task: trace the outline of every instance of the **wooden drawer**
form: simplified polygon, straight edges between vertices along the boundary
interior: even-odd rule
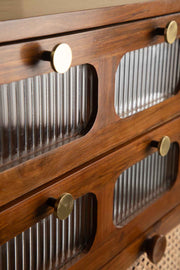
[[[179,231],[180,225],[175,224],[175,227],[170,226],[167,230],[166,239],[167,242],[165,252],[163,258],[156,265],[151,262],[146,254],[143,253],[127,270],[133,270],[135,266],[135,270],[141,269],[139,268],[143,267],[148,269],[146,270],[152,269],[154,270],[160,268],[160,269],[167,268],[178,268],[180,263],[180,259],[179,252],[180,254],[179,243],[180,245],[179,237],[180,239]],[[166,218],[166,223],[168,223],[167,220]],[[162,232],[162,227],[161,229],[161,234]],[[169,224],[171,223],[169,220]],[[164,232],[165,234],[165,229]]]
[[[118,254],[126,252],[126,247],[131,245],[135,240],[135,245],[132,257],[128,260],[129,265],[138,254],[139,248],[147,234],[143,232],[150,230],[149,234],[153,233],[155,228],[162,228],[155,225],[160,219],[171,211],[176,207],[175,216],[170,214],[172,223],[177,221],[177,213],[179,209],[178,205],[180,204],[179,195],[180,184],[179,159],[179,152],[175,156],[178,160],[178,166],[176,179],[170,189],[163,191],[160,198],[159,197],[144,209],[140,209],[141,211],[123,227],[119,228],[114,225],[113,220],[113,212],[114,190],[116,181],[120,174],[121,174],[130,167],[150,155],[156,152],[156,148],[151,147],[151,142],[160,140],[162,136],[166,135],[170,137],[171,141],[179,146],[180,140],[180,119],[177,118],[130,142],[118,148],[107,155],[83,167],[72,174],[68,174],[63,177],[57,179],[32,192],[2,209],[0,213],[0,241],[2,245],[5,242],[52,213],[53,208],[48,205],[49,198],[58,198],[60,194],[67,192],[72,194],[75,200],[89,193],[94,194],[97,201],[97,225],[95,238],[90,251],[75,264],[71,269],[82,269],[85,264],[88,269],[98,269],[112,258]],[[9,187],[4,187],[4,196],[11,196],[14,191],[13,178],[12,183]],[[135,239],[139,239],[137,245]],[[163,226],[166,228],[166,221]]]
[[[0,25],[1,41],[2,43],[20,40],[34,38],[41,36],[45,36],[54,35],[58,33],[64,33],[87,29],[91,29],[124,22],[133,21],[145,18],[149,18],[163,15],[175,13],[180,11],[180,4],[175,0],[168,1],[166,0],[157,0],[156,2],[148,1],[140,1],[132,0],[127,2],[123,0],[115,0],[112,4],[111,0],[98,2],[94,1],[86,3],[80,0],[75,3],[68,3],[64,2],[60,6],[57,0],[53,5],[45,2],[45,5],[42,10],[42,4],[38,3],[35,7],[33,1],[25,5],[18,1],[10,6],[6,3],[2,3],[2,9],[0,15],[2,21]],[[73,23],[71,23],[72,17],[73,19]]]
[[[179,13],[172,15],[126,23],[93,30],[47,38],[41,38],[9,45],[8,43],[0,47],[0,55],[1,59],[0,68],[2,93],[10,84],[13,89],[12,84],[19,80],[27,80],[25,85],[32,81],[42,77],[51,76],[46,74],[52,71],[49,63],[38,59],[43,51],[51,51],[55,45],[64,42],[68,43],[72,50],[73,57],[72,66],[76,66],[83,65],[87,63],[93,67],[97,77],[94,81],[98,83],[95,93],[95,113],[93,114],[94,120],[91,124],[91,128],[87,134],[73,141],[30,159],[22,163],[19,158],[20,164],[16,163],[11,168],[0,173],[1,180],[0,185],[0,205],[4,206],[14,200],[21,197],[25,194],[41,187],[51,181],[66,174],[80,169],[91,161],[103,158],[105,154],[115,150],[123,145],[128,143],[142,135],[172,119],[179,115],[179,101],[180,93],[177,88],[177,94],[167,99],[162,102],[129,117],[122,119],[115,112],[114,104],[116,71],[121,59],[126,53],[150,46],[154,46],[164,41],[164,37],[152,34],[158,28],[165,27],[170,20],[176,20],[180,25],[180,16]],[[16,190],[13,190],[12,183],[16,186]],[[20,100],[17,98],[17,107]],[[17,83],[18,86],[22,81]]]
[[[169,213],[143,234],[139,237],[130,245],[108,263],[104,265],[102,269],[112,269],[121,267],[121,269],[126,270],[138,269],[144,267],[147,269],[156,269],[170,266],[174,268],[179,267],[179,227],[180,221],[179,216],[180,206],[178,206]],[[149,239],[159,234],[160,235],[165,235],[167,240],[167,244],[165,252],[165,256],[162,259],[158,264],[153,264],[148,258],[145,252],[142,247],[142,242],[143,244]]]

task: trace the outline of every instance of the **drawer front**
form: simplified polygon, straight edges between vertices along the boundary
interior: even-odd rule
[[[148,270],[150,269],[154,270],[159,269],[178,269],[180,264],[180,225],[178,225],[170,231],[166,236],[167,242],[167,246],[164,257],[163,258],[157,265],[152,264],[150,260],[148,259],[146,254],[141,255],[134,263],[132,266],[127,269],[128,270],[138,270],[143,269],[143,268]]]
[[[86,134],[93,124],[97,110],[97,84],[96,73],[90,65],[80,65],[72,68],[64,74],[53,72],[7,84],[0,85],[0,139],[0,172],[1,172],[42,154],[75,140]]]
[[[139,248],[143,240],[140,236],[152,226],[153,230],[158,228],[161,234],[161,226],[156,225],[161,218],[167,215],[180,204],[179,196],[180,188],[179,153],[178,149],[180,142],[179,132],[180,124],[180,119],[178,118],[172,121],[121,147],[115,151],[69,175],[52,182],[40,189],[15,202],[7,208],[1,209],[0,216],[0,242],[6,251],[2,251],[7,253],[7,243],[12,238],[19,235],[22,231],[26,231],[31,226],[38,222],[44,218],[48,219],[47,216],[52,214],[53,209],[49,202],[49,198],[58,198],[60,194],[68,192],[73,196],[75,200],[83,196],[88,193],[94,194],[97,200],[97,226],[94,241],[89,252],[76,263],[74,264],[74,260],[70,260],[73,269],[81,269],[86,265],[87,269],[98,269],[107,263],[113,257],[121,253],[137,239],[142,239],[133,251],[134,257],[128,263],[132,262],[138,253]],[[158,195],[147,201],[146,207],[139,200],[140,206],[138,212],[134,212],[134,217],[124,226],[118,227],[113,223],[114,203],[114,190],[116,182],[119,176],[123,174],[126,170],[130,171],[132,167],[139,163],[143,164],[150,157],[155,162],[154,166],[158,165],[157,158],[157,150],[151,142],[159,142],[165,133],[171,139],[172,145],[168,156],[160,159],[161,169],[156,170],[147,166],[151,170],[159,175],[165,173],[164,177],[158,179],[163,179],[164,182],[162,192],[160,197],[156,188],[157,194]],[[166,174],[167,159],[169,164],[174,159],[177,166],[169,171],[170,167],[168,167],[169,178]],[[126,183],[138,182],[141,178],[138,173],[136,178],[131,177]],[[171,225],[177,222],[178,215],[176,210],[171,219]],[[125,202],[129,189],[129,184],[128,184],[122,197]],[[9,196],[9,187],[4,187],[4,196]],[[156,177],[152,177],[152,183],[158,182]],[[145,183],[147,175],[144,171],[145,176],[143,179]],[[155,189],[150,189],[153,193]],[[12,186],[12,193],[14,189]],[[84,227],[86,222],[84,221]]]
[[[82,0],[80,3],[71,3],[68,5],[64,1],[61,6],[57,4],[52,6],[50,3],[42,9],[42,5],[40,4],[34,7],[34,3],[22,7],[25,9],[23,13],[20,12],[22,4],[19,2],[17,6],[15,2],[10,8],[6,2],[2,4],[1,21],[0,28],[1,42],[8,42],[12,41],[38,37],[41,36],[53,35],[59,33],[63,33],[92,28],[115,24],[135,20],[142,19],[148,17],[159,16],[174,13],[180,11],[180,4],[175,0],[168,1],[166,0],[158,0],[152,4],[150,1],[131,1],[127,3],[123,1],[120,2],[116,0],[112,3],[111,1],[101,2],[95,2],[94,0],[85,4]],[[28,15],[29,18],[24,18],[24,14]],[[34,31],[34,25],[36,25],[36,31]],[[73,19],[73,24],[69,22]],[[10,12],[4,12],[8,9]],[[51,16],[42,16],[47,14]],[[74,10],[84,10],[82,11],[76,11]],[[26,24],[26,28],[24,28],[24,24]],[[14,19],[18,19],[15,22]],[[38,16],[40,17],[33,17]]]
[[[93,242],[96,230],[96,198],[91,194],[87,194],[74,201],[74,209],[67,219],[61,221],[52,214],[35,224],[0,247],[0,270],[13,269],[59,269],[71,262],[80,258],[89,250]]]
[[[115,97],[114,104],[116,112],[120,118],[126,118],[132,115],[145,110],[155,105],[160,103],[176,94],[179,89],[180,77],[180,42],[178,38],[173,44],[162,43],[126,53],[122,58],[116,72],[115,79]]]
[[[145,232],[137,239],[127,248],[117,256],[114,258],[101,269],[106,270],[121,268],[122,270],[147,269],[147,270],[152,269],[179,269],[179,228],[180,220],[179,216],[180,206],[177,206],[175,209],[165,216],[152,227],[147,231]],[[161,260],[157,264],[152,263],[146,252],[143,249],[143,245],[159,234],[164,235],[166,241],[166,245],[164,254]]]
[[[113,216],[114,224],[119,227],[122,227],[132,220],[135,216],[146,208],[165,193],[171,189],[174,184],[177,177],[178,166],[179,162],[179,148],[177,143],[173,143],[166,157],[162,157],[156,152],[137,163],[132,166],[123,172],[118,178],[115,185],[114,192],[114,207]]]
[[[137,50],[145,50],[149,46],[155,46],[155,51],[161,55],[163,50],[160,49],[165,37],[154,34],[156,29],[165,27],[169,21],[174,20],[180,25],[180,17],[178,12],[177,14],[122,24],[89,31],[48,38],[14,44],[6,44],[0,47],[0,56],[2,60],[0,64],[1,84],[1,124],[1,175],[0,190],[9,188],[9,196],[0,196],[0,206],[4,206],[14,200],[71,171],[77,170],[86,163],[99,158],[157,127],[179,116],[179,101],[180,95],[178,89],[169,90],[171,96],[162,102],[123,119],[119,118],[115,111],[114,104],[116,97],[115,85],[117,68],[124,55]],[[62,76],[52,73],[52,68],[49,62],[42,56],[52,51],[55,45],[66,42],[70,46],[72,51],[72,68]],[[172,45],[168,63],[173,61],[179,53],[178,40]],[[179,76],[179,63],[175,62],[174,75],[177,83]],[[154,93],[165,92],[168,88],[163,86],[160,90],[156,89]],[[48,91],[45,90],[41,80],[45,80],[49,86]],[[12,194],[11,189],[12,178],[16,185],[16,189]],[[58,91],[59,83],[62,79],[64,84]],[[125,98],[126,106],[133,105]],[[60,90],[64,91],[64,96],[60,97]],[[88,65],[88,70],[79,68]],[[145,75],[139,82],[144,83]],[[147,81],[155,81],[150,76]],[[141,100],[145,90],[141,90]],[[145,98],[151,99],[149,93]],[[127,86],[122,90],[126,93]],[[146,103],[140,105],[147,107]],[[59,113],[59,108],[64,111]],[[89,79],[93,76],[94,80]],[[157,80],[156,84],[161,83]],[[156,66],[155,70],[160,68]],[[62,102],[61,106],[57,105]],[[136,36],[134,33],[136,28]]]

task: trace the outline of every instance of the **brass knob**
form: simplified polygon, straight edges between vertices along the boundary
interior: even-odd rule
[[[156,34],[159,35],[163,35],[165,39],[166,42],[170,44],[172,44],[175,40],[177,38],[178,30],[178,26],[176,22],[176,21],[172,20],[174,21],[171,21],[167,24],[165,28],[158,28],[154,31],[153,31],[156,36]]]
[[[53,70],[59,73],[65,73],[70,68],[72,61],[72,51],[69,45],[65,43],[61,43],[56,46],[55,47],[51,52],[47,51],[44,51],[41,56],[41,59],[46,61],[50,61],[52,66]]]
[[[178,30],[178,26],[176,22],[177,21],[172,21],[168,23],[164,30],[165,41],[170,44],[172,44],[175,40],[177,36]]]
[[[156,235],[146,241],[145,250],[147,254],[149,259],[152,263],[157,264],[162,258],[165,252],[166,246],[166,240],[165,236],[161,235]]]
[[[57,199],[52,198],[48,200],[49,205],[53,207],[54,207],[54,212],[57,218],[61,219],[59,220],[63,220],[65,219],[72,213],[74,204],[74,200],[71,194],[67,193],[64,193]]]
[[[163,157],[167,155],[169,151],[171,143],[170,138],[168,136],[164,136],[160,141],[160,142],[153,141],[151,144],[153,147],[159,148],[158,149],[159,154]]]

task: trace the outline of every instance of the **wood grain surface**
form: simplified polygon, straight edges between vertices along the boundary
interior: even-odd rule
[[[57,14],[63,10],[58,0],[58,5],[52,5],[51,1],[46,1],[44,7],[42,2],[27,1],[26,12],[24,10],[24,6],[22,5],[22,1],[18,0],[15,1],[11,0],[5,0],[1,3],[0,18],[0,34],[1,38],[0,42],[7,42],[24,39],[35,38],[41,36],[46,36],[64,33],[67,32],[87,29],[91,28],[100,27],[107,25],[114,24],[146,18],[154,17],[167,14],[175,13],[180,11],[180,2],[176,0],[164,0],[136,1],[140,3],[133,3],[133,0],[127,1],[122,5],[122,1],[118,1],[119,5],[114,7],[112,6],[114,2],[111,1],[111,7],[72,12]],[[83,1],[83,3],[87,8],[88,4],[87,1]],[[91,8],[93,2],[89,1]],[[109,0],[105,2],[108,4]]]
[[[114,89],[115,73],[119,62],[121,58],[127,51],[158,43],[163,41],[163,37],[156,36],[152,38],[152,31],[158,27],[163,27],[170,20],[175,19],[180,24],[180,15],[169,16],[116,26],[94,31],[52,39],[48,39],[39,41],[40,47],[44,50],[50,50],[55,44],[66,41],[70,44],[73,52],[73,65],[85,63],[91,63],[96,69],[98,77],[98,111],[96,120],[92,129],[83,137],[49,152],[6,171],[0,173],[1,180],[0,185],[0,206],[4,205],[15,199],[68,172],[73,170],[77,170],[86,163],[100,158],[110,151],[110,152],[135,138],[176,117],[180,114],[179,108],[180,96],[180,92],[176,95],[159,104],[125,119],[121,119],[115,114],[114,107]],[[34,43],[25,43],[0,47],[0,54],[1,60],[0,67],[1,81],[8,82],[10,78],[14,80],[43,73],[50,71],[50,66],[48,62],[42,62],[32,67],[22,63],[26,63],[32,58],[32,50]],[[16,190],[13,189],[12,183],[16,184]],[[23,50],[31,53],[22,53]]]
[[[100,269],[104,270],[119,269],[126,270],[142,253],[142,243],[148,239],[156,234],[166,235],[166,234],[178,225],[179,225],[180,221],[180,205],[176,207],[166,215],[160,220],[157,222],[150,228],[139,237],[131,244],[127,247],[118,255],[111,260],[105,265]]]
[[[70,266],[71,270],[80,269],[126,269],[141,253],[141,248],[144,241],[155,234],[165,234],[180,222],[180,158],[176,182],[173,187],[160,198],[139,214],[123,228],[116,228],[113,223],[113,200],[114,186],[118,176],[129,167],[156,151],[155,148],[150,147],[151,141],[158,141],[165,135],[169,136],[172,142],[180,143],[180,91],[174,96],[159,104],[125,119],[121,119],[115,114],[114,103],[115,74],[120,60],[125,53],[131,51],[163,42],[165,38],[154,34],[157,28],[164,28],[170,20],[176,20],[178,24],[178,38],[180,33],[180,1],[159,0],[157,1],[146,1],[142,3],[120,5],[120,6],[52,15],[45,6],[38,14],[38,8],[34,11],[29,9],[29,13],[9,13],[0,24],[0,84],[8,83],[26,78],[51,72],[50,63],[40,60],[43,51],[51,51],[55,45],[64,42],[68,43],[72,49],[73,57],[72,66],[88,63],[95,67],[98,78],[98,111],[94,125],[90,131],[83,137],[15,167],[0,173],[0,244],[4,243],[51,213],[53,209],[47,203],[50,197],[58,198],[62,193],[67,192],[71,193],[75,199],[91,191],[97,197],[97,230],[95,239],[90,251],[78,262]],[[24,18],[27,16],[40,16],[38,17]],[[18,20],[10,20],[14,18],[22,18]],[[41,16],[47,13],[51,15]]]
[[[116,228],[113,223],[113,195],[115,182],[118,176],[126,169],[155,151],[156,149],[150,147],[151,141],[155,140],[159,141],[163,135],[168,135],[172,142],[180,143],[180,117],[127,144],[99,160],[85,167],[71,175],[65,177],[47,185],[33,193],[18,201],[13,202],[13,204],[6,207],[8,208],[1,209],[0,216],[0,243],[3,243],[27,228],[49,214],[54,210],[47,205],[48,198],[53,197],[58,198],[60,194],[67,192],[71,193],[75,199],[89,192],[95,193],[97,200],[97,230],[95,240],[89,253],[82,258],[78,263],[74,265],[72,269],[83,269],[83,265],[87,265],[87,269],[98,269],[112,258],[122,251],[160,219],[180,203],[179,193],[180,191],[180,171],[178,170],[177,180],[171,190],[165,193],[164,195],[138,215],[123,228]],[[135,248],[135,253],[138,251]]]

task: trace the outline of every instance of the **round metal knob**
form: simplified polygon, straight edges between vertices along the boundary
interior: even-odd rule
[[[165,40],[167,43],[172,44],[175,40],[177,36],[178,30],[178,26],[176,22],[177,21],[172,21],[168,23],[164,30],[164,34]]]
[[[168,136],[164,136],[160,141],[160,142],[153,141],[151,145],[154,147],[158,148],[158,150],[159,154],[163,157],[167,155],[169,151],[171,143],[170,138]]]
[[[72,61],[72,51],[69,45],[65,43],[61,43],[63,44],[58,44],[51,52],[47,51],[44,51],[41,56],[41,59],[45,61],[50,61],[51,63],[51,65],[54,70],[55,71],[59,73],[65,73],[70,68]]]
[[[152,263],[157,264],[162,258],[165,252],[166,246],[166,240],[165,236],[160,235],[156,235],[150,239],[147,240],[146,246],[145,250],[147,254],[149,259]]]
[[[158,145],[158,150],[160,155],[162,156],[166,156],[168,154],[170,147],[171,141],[170,143],[170,138],[168,136],[164,136],[161,140]]]
[[[71,194],[67,193],[63,193],[57,200],[53,198],[51,198],[50,202],[49,200],[49,204],[53,207],[54,207],[54,212],[57,218],[60,218],[58,219],[63,220],[67,218],[72,212],[74,204],[74,200]]]

